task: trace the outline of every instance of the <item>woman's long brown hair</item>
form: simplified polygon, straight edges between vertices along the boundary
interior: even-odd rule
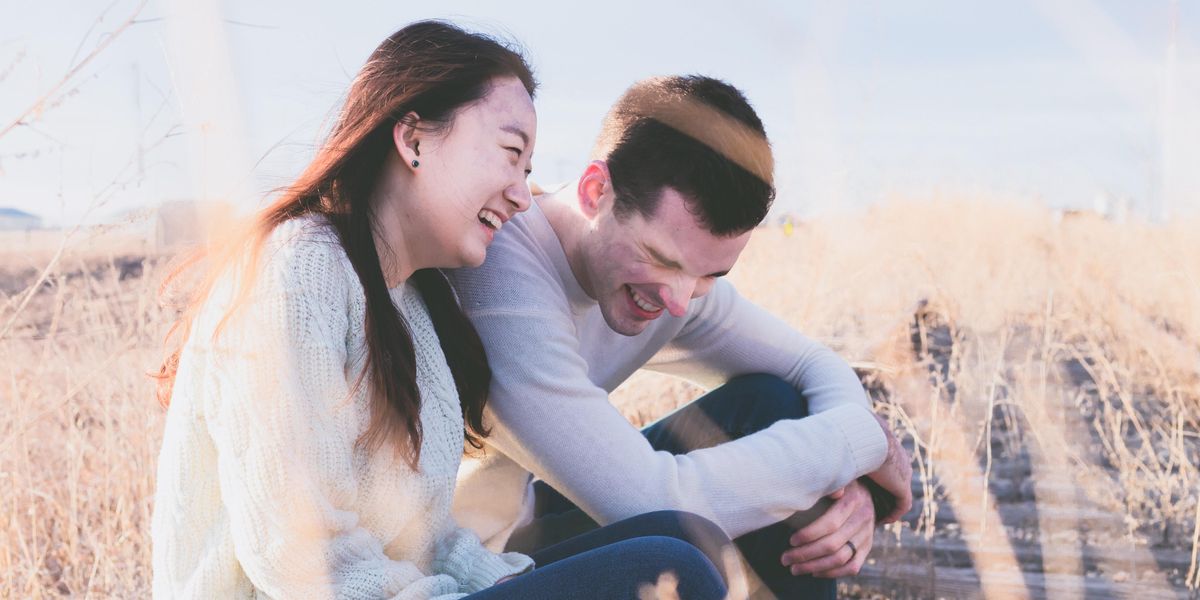
[[[410,331],[390,298],[374,240],[375,221],[369,201],[389,153],[394,151],[392,127],[411,112],[421,116],[418,126],[436,130],[448,128],[457,110],[484,97],[496,77],[516,76],[533,97],[537,84],[528,65],[517,51],[486,36],[470,33],[442,21],[421,21],[398,30],[377,47],[355,79],[330,134],[300,177],[228,242],[191,253],[163,282],[164,293],[186,272],[204,263],[204,271],[167,336],[167,355],[157,374],[159,402],[168,406],[182,349],[191,331],[193,320],[218,279],[237,265],[247,265],[233,303],[214,333],[214,338],[250,292],[255,270],[267,237],[279,224],[303,215],[322,215],[332,226],[361,283],[366,299],[365,335],[367,350],[366,364],[355,387],[366,381],[371,395],[371,424],[359,441],[366,449],[378,448],[384,441],[406,435],[408,443],[395,446],[414,469],[418,466],[422,436],[419,414],[421,402],[416,380],[416,359]],[[487,433],[482,422],[491,373],[481,340],[460,307],[445,277],[436,269],[417,270],[412,277],[427,306],[459,394],[468,443],[478,449]]]

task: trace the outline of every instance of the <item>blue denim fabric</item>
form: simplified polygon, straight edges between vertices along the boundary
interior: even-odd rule
[[[729,542],[715,525],[692,514],[664,511],[639,516],[588,532],[547,548],[532,555],[538,568],[514,579],[469,596],[470,600],[610,599],[623,600],[639,598],[639,587],[656,585],[665,573],[673,574],[681,600],[716,600],[724,598],[727,590],[723,579],[713,561],[695,545],[686,541],[690,536],[705,540],[706,547],[716,549]]]
[[[770,375],[753,374],[738,377],[643,429],[643,433],[655,449],[680,454],[730,441],[764,429],[782,419],[796,419],[808,416],[807,402],[788,382]],[[836,580],[817,578],[810,575],[794,576],[781,564],[781,556],[790,546],[788,539],[797,528],[785,521],[745,534],[734,541],[746,561],[768,587],[767,592],[777,598],[834,600],[837,596]],[[540,481],[535,483],[535,517],[533,522],[515,532],[507,548],[533,554],[597,527],[597,523],[557,491]],[[720,556],[706,546],[709,541],[685,538],[712,556]]]

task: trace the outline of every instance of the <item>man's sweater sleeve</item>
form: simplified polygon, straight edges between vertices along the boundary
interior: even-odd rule
[[[720,385],[734,376],[752,373],[767,373],[784,379],[805,396],[811,414],[820,414],[837,421],[847,436],[845,443],[851,450],[855,464],[879,466],[886,457],[887,441],[877,422],[868,411],[870,403],[858,378],[845,360],[824,345],[801,334],[781,319],[742,297],[727,281],[718,280],[709,294],[691,304],[687,323],[676,338],[646,365],[647,369],[676,376],[710,388]]]
[[[493,376],[488,413],[492,430],[489,443],[557,489],[603,524],[657,509],[681,509],[712,519],[734,537],[779,521],[879,466],[885,452],[858,448],[861,425],[872,418],[862,404],[851,404],[801,420],[782,421],[759,433],[715,447],[678,455],[653,450],[646,439],[609,403],[607,391],[591,383],[570,322],[564,315],[548,310],[480,310],[470,316],[487,343]],[[884,435],[875,427],[881,446]]]

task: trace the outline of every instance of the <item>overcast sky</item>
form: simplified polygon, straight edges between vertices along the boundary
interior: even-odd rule
[[[52,107],[0,138],[0,205],[34,212],[54,223],[72,223],[96,197],[107,201],[96,213],[103,216],[172,198],[226,197],[248,207],[301,170],[355,71],[384,36],[414,19],[438,17],[521,41],[541,80],[535,181],[550,183],[578,175],[605,109],[633,80],[657,74],[700,73],[721,77],[744,90],[763,118],[777,155],[778,208],[810,216],[863,207],[893,195],[922,196],[936,193],[1037,198],[1056,206],[1089,206],[1101,194],[1130,199],[1136,207],[1183,212],[1197,203],[1200,132],[1200,7],[1196,1],[1046,1],[680,2],[504,3],[443,0],[428,2],[151,0],[135,24],[85,68]],[[123,21],[139,0],[0,2],[0,127],[5,127]]]

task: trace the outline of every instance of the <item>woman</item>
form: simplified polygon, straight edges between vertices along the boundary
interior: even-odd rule
[[[491,39],[438,22],[421,22],[398,31],[380,45],[357,76],[329,138],[297,181],[226,244],[194,257],[167,281],[205,261],[206,266],[174,330],[179,347],[160,370],[160,399],[169,403],[152,530],[155,596],[209,598],[280,597],[412,598],[478,596],[482,598],[626,596],[667,569],[676,572],[684,597],[718,597],[725,592],[711,562],[693,546],[626,522],[622,527],[639,532],[579,541],[533,573],[530,556],[489,553],[471,532],[455,527],[448,512],[464,441],[478,447],[490,372],[478,337],[438,269],[481,264],[492,237],[512,215],[529,207],[528,175],[535,141],[534,78],[521,56]]]

